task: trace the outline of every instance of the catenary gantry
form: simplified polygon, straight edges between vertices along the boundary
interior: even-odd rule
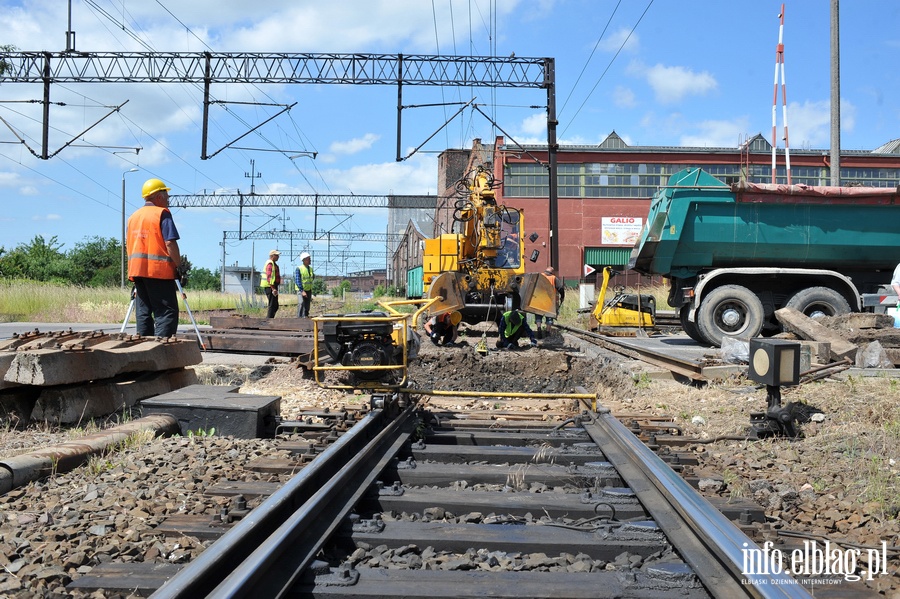
[[[201,159],[208,159],[207,133],[210,87],[213,83],[236,83],[396,85],[398,89],[397,161],[401,160],[400,147],[403,85],[425,86],[493,87],[546,89],[547,132],[551,247],[551,265],[558,267],[557,144],[556,127],[555,58],[384,54],[203,52],[85,52],[68,50],[61,52],[37,51],[0,52],[0,83],[43,83],[43,135],[41,152],[34,155],[45,160],[51,157],[48,147],[50,93],[51,83],[195,83],[203,85],[203,133]]]

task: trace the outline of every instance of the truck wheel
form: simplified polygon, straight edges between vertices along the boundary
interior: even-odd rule
[[[851,310],[846,298],[836,291],[826,287],[812,287],[801,290],[791,297],[784,307],[794,308],[808,317],[815,318],[826,316],[832,316],[849,313]]]
[[[723,336],[739,336],[745,338],[751,338],[759,335],[764,323],[764,309],[762,303],[756,295],[745,287],[736,285],[725,285],[712,291],[703,299],[697,314],[697,325],[702,336],[715,346],[721,346]]]
[[[682,329],[691,339],[703,345],[708,345],[711,343],[702,336],[696,323],[688,321],[688,314],[690,310],[689,306],[683,306],[679,312],[679,318]]]

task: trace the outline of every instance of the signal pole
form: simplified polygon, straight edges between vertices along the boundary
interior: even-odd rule
[[[789,149],[787,108],[784,66],[784,49],[783,36],[785,7],[782,3],[781,12],[778,16],[780,20],[778,43],[776,49],[776,54],[773,97],[772,116],[772,184],[776,184],[776,153],[777,143],[776,122],[778,89],[779,69],[781,74],[782,103],[783,115],[787,184],[791,185],[791,175]]]

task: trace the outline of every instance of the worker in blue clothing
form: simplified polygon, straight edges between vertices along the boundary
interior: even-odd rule
[[[311,255],[307,252],[302,252],[300,255],[301,264],[296,267],[294,271],[294,280],[297,291],[298,299],[298,307],[297,318],[305,317],[309,319],[312,294],[312,286],[314,278],[314,272],[311,266]]]
[[[502,314],[498,322],[499,336],[497,342],[497,347],[501,349],[514,349],[518,348],[518,342],[521,337],[527,334],[530,340],[531,347],[537,347],[537,340],[533,331],[528,325],[525,315],[521,310],[511,310]]]

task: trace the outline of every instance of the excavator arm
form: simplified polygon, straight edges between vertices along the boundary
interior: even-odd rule
[[[466,196],[456,201],[454,213],[454,220],[459,232],[442,235],[438,238],[425,240],[423,275],[428,286],[427,297],[436,301],[431,307],[431,315],[459,310],[468,324],[498,319],[505,310],[520,309],[545,316],[555,317],[558,309],[555,289],[547,278],[539,274],[526,274],[523,243],[524,227],[522,211],[497,204],[493,187],[495,183],[492,175],[486,168],[478,168],[471,179]]]

